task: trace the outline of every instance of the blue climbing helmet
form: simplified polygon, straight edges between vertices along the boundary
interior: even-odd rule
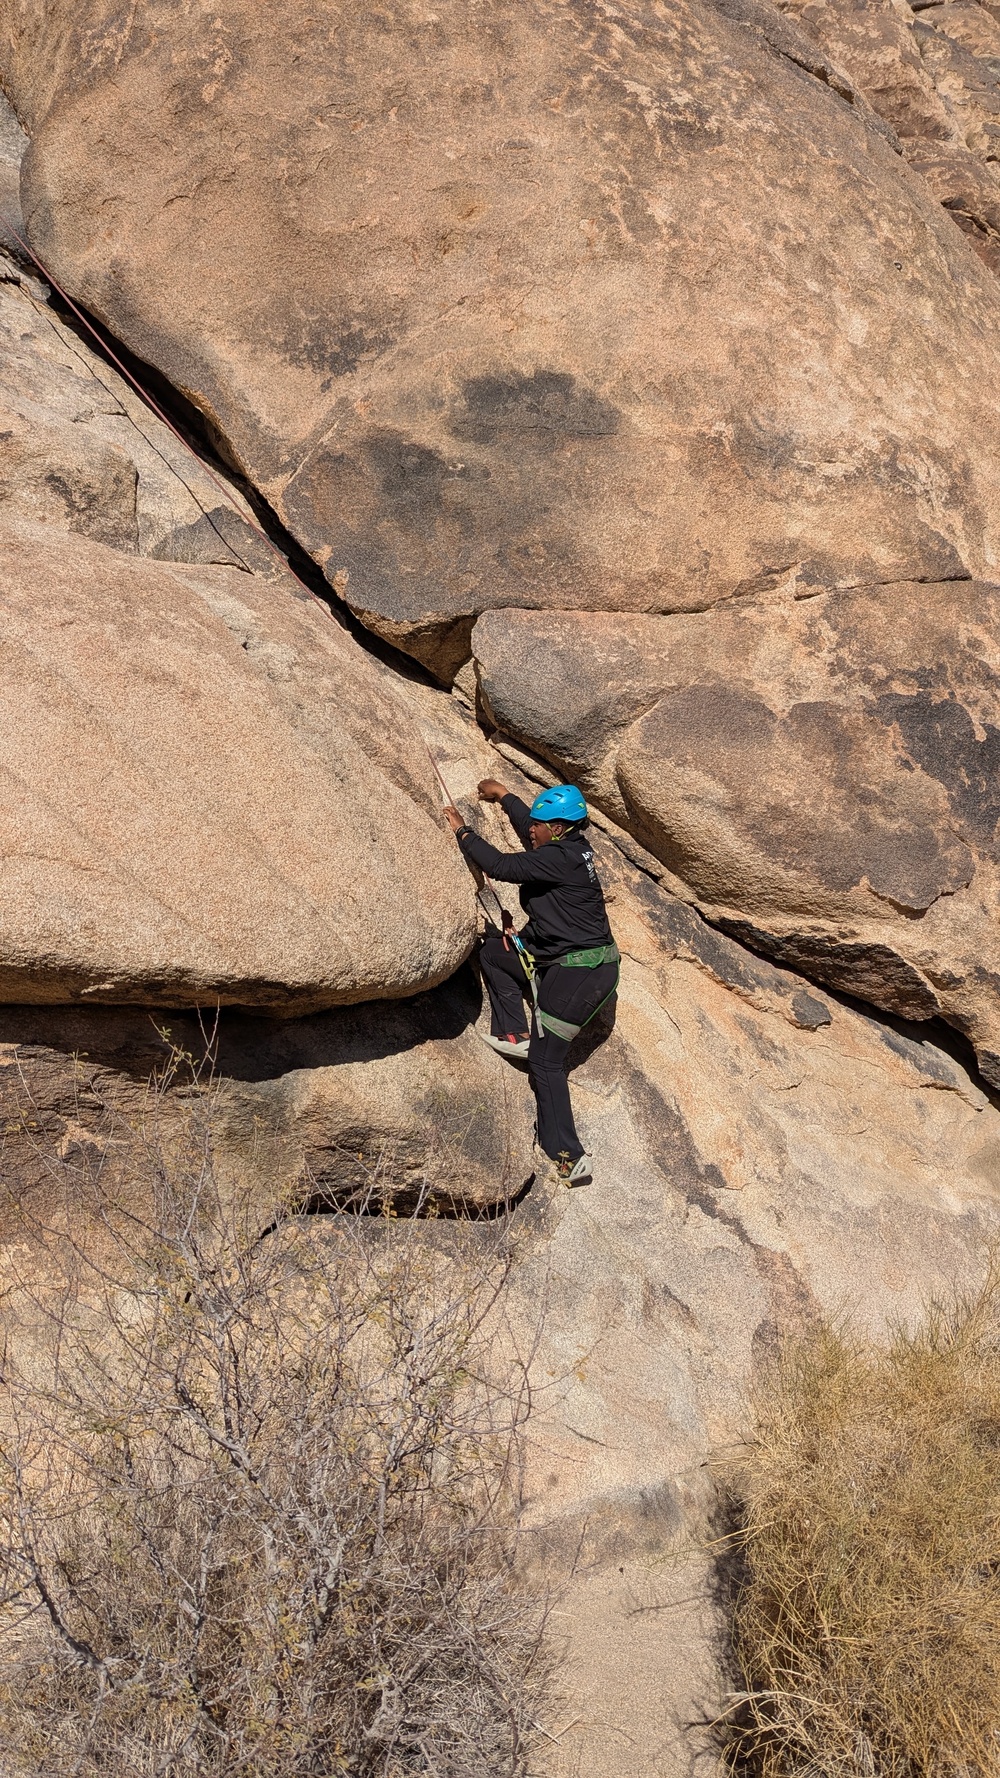
[[[532,820],[546,822],[561,820],[573,824],[588,820],[587,803],[576,785],[557,785],[540,793],[531,805],[530,814]]]

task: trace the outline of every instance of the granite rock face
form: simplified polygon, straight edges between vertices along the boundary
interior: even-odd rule
[[[917,0],[914,5],[898,0],[781,0],[781,8],[837,65],[895,133],[904,154],[992,270],[1000,274],[1000,179],[997,174],[1000,139],[1000,18],[990,0]]]
[[[6,910],[0,937],[0,995],[22,1001],[96,1000],[159,1006],[230,1003],[288,1011],[417,992],[450,975],[469,953],[475,929],[471,881],[439,819],[440,791],[404,689],[288,572],[238,487],[192,455],[52,303],[48,289],[21,259],[0,251],[0,546],[4,566],[1,755],[11,791],[5,800]],[[0,165],[15,167],[23,146],[9,117],[0,119]]]
[[[520,1074],[500,1068],[474,1029],[481,1002],[471,970],[439,988],[406,1000],[365,1004],[289,1020],[224,1009],[213,1019],[178,1009],[151,1017],[139,1008],[25,1005],[0,1007],[0,1110],[7,1195],[0,1219],[0,1242],[16,1241],[24,1225],[43,1221],[52,1204],[51,1157],[86,1166],[87,1156],[122,1148],[124,1132],[155,1116],[167,1129],[193,1088],[180,1052],[201,1059],[210,1045],[211,1061],[198,1080],[212,1100],[213,1153],[221,1181],[262,1230],[282,1214],[351,1208],[474,1215],[516,1198],[532,1172],[528,1086]],[[172,1053],[178,1060],[173,1085],[150,1098],[150,1078],[170,1079]]]
[[[267,498],[363,622],[449,680],[472,653],[496,724],[575,776],[673,872],[708,915],[814,975],[910,1017],[942,1012],[975,1040],[985,1068],[1000,1074],[990,775],[1000,499],[1000,293],[989,271],[995,227],[996,19],[980,4],[769,5],[766,0],[652,0],[623,13],[592,0],[480,6],[451,0],[431,17],[406,0],[372,11],[283,5],[280,29],[238,0],[122,15],[110,0],[11,9],[0,50],[4,84],[30,137],[19,180],[27,231],[54,275],[201,410],[212,438]],[[13,426],[11,499],[121,549],[193,561],[240,559],[239,517],[215,505],[182,523],[144,516],[128,455],[104,423],[78,463],[64,431],[31,454]],[[385,741],[384,701],[349,700],[384,771],[432,810],[433,790],[414,788],[414,746]],[[598,652],[569,672],[574,623]]]
[[[225,564],[273,577],[284,573],[284,563],[255,531],[253,512],[232,480],[211,474],[157,418],[71,317],[52,306],[51,293],[20,243],[26,231],[19,200],[20,166],[28,141],[5,101],[0,97],[0,511],[52,525],[103,542],[124,553],[192,563]]]
[[[525,1453],[524,1550],[556,1593],[552,1628],[564,1658],[563,1695],[539,1768],[554,1778],[672,1778],[719,1771],[705,1727],[722,1710],[730,1680],[717,1659],[724,1627],[712,1559],[715,1463],[748,1432],[752,1380],[783,1334],[827,1313],[877,1336],[889,1321],[917,1316],[925,1299],[977,1281],[1000,1230],[1000,1109],[958,1060],[919,1028],[869,1017],[713,930],[598,834],[597,854],[625,964],[614,1024],[578,1044],[572,1073],[578,1119],[597,1166],[594,1185],[574,1193],[528,1180],[529,1101],[522,1075],[479,1044],[484,1012],[471,974],[407,1002],[343,1008],[295,1021],[263,1020],[224,1009],[216,1033],[215,1163],[262,1232],[281,1206],[326,1208],[365,1183],[398,1190],[400,1210],[441,1179],[441,1152],[467,1209],[519,1198],[516,1210],[491,1220],[379,1224],[378,1234],[465,1249],[476,1263],[505,1242],[514,1258],[499,1310],[506,1348],[530,1359],[533,1409]],[[100,1153],[109,1107],[141,1104],[145,1077],[164,1060],[165,1044],[140,1011],[110,1007],[9,1007],[0,1012],[0,1082],[5,1192],[0,1228],[0,1279],[43,1283],[52,1260],[45,1241],[54,1215],[73,1211],[72,1172]],[[175,1043],[198,1051],[198,1022],[175,1014],[160,1019]],[[458,726],[449,763],[465,790]],[[465,768],[483,743],[470,723]]]
[[[1000,428],[992,393],[1000,364],[997,293],[991,277],[926,186],[905,166],[877,113],[800,28],[768,6],[714,8],[697,0],[649,0],[624,12],[592,0],[501,0],[486,12],[471,0],[447,0],[432,16],[408,0],[372,9],[282,4],[280,22],[239,0],[151,5],[127,16],[110,0],[10,9],[0,50],[4,83],[31,137],[20,184],[30,238],[59,279],[201,408],[216,435],[367,623],[448,677],[466,656],[474,615],[501,607],[690,611],[791,580],[803,590],[997,573]]]
[[[415,992],[449,976],[468,953],[474,936],[474,906],[468,872],[441,825],[379,771],[343,724],[328,748],[294,728],[240,641],[176,573],[44,526],[3,532],[4,717],[0,745],[10,791],[4,803],[5,909],[0,953],[0,998],[25,1001],[97,1000],[154,1005],[240,1003],[290,1011]],[[213,591],[238,599],[241,575],[231,569],[188,570],[216,578]],[[316,643],[335,657],[338,632],[326,616],[315,619]]]
[[[976,7],[646,0],[624,10],[592,0],[447,0],[431,14],[404,0],[368,8],[11,0],[0,23],[0,76],[21,122],[0,116],[0,501],[5,893],[0,939],[0,1100],[5,1188],[0,1277],[45,1282],[54,1175],[46,1156],[99,1164],[110,1107],[136,1109],[171,1049],[209,1047],[217,1097],[214,1158],[254,1225],[364,1197],[440,1213],[415,1238],[513,1242],[502,1335],[533,1360],[524,1528],[558,1589],[575,1706],[551,1726],[550,1778],[675,1778],[716,1768],[691,1723],[722,1708],[710,1461],[746,1432],[754,1371],[786,1332],[826,1312],[872,1331],[979,1277],[1000,1228],[1000,963],[996,944],[1000,638],[999,289],[992,275],[992,14]],[[574,1046],[574,1103],[596,1176],[585,1193],[555,1192],[533,1175],[528,1082],[483,1046],[472,882],[443,827],[434,760],[461,810],[502,847],[513,842],[501,812],[475,803],[476,780],[498,775],[527,796],[548,770],[580,780],[598,810],[594,845],[624,966],[618,1001]],[[24,229],[54,275],[203,415],[222,489],[69,326],[15,239]],[[385,647],[367,649],[286,573],[253,526],[256,488],[371,630],[421,660],[452,696]],[[940,1013],[976,1043],[986,1087],[959,1042],[925,1021]]]
[[[887,1323],[915,1319],[931,1295],[947,1300],[959,1281],[978,1279],[998,1222],[998,1112],[962,1066],[916,1030],[868,1019],[830,996],[810,991],[811,1008],[798,1002],[802,981],[750,958],[645,879],[613,869],[601,848],[619,940],[628,954],[614,1035],[575,1072],[576,1097],[596,1154],[607,1158],[589,1191],[527,1198],[519,1211],[526,1234],[506,1311],[528,1334],[540,1326],[526,1514],[544,1573],[558,1585],[571,1567],[574,1578],[556,1605],[554,1628],[567,1642],[566,1707],[550,1726],[564,1734],[545,1759],[553,1778],[669,1778],[720,1773],[717,1745],[707,1727],[724,1709],[735,1680],[718,1659],[726,1634],[724,1582],[710,1559],[720,1528],[714,1485],[720,1463],[751,1431],[751,1391],[784,1332],[826,1315],[880,1337]]]
[[[487,614],[474,633],[483,696],[498,725],[541,750],[644,843],[688,889],[711,920],[821,980],[911,1019],[943,1015],[974,1040],[988,1077],[1000,1080],[1000,942],[998,938],[997,769],[1000,762],[1000,592],[969,581],[897,587],[878,600],[861,591],[831,593],[801,602],[735,604],[698,617],[610,617],[591,614]]]

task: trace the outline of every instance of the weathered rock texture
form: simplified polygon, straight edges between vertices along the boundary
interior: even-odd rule
[[[589,0],[480,7],[452,0],[430,17],[401,0],[378,12],[283,5],[280,25],[235,1],[121,13],[107,0],[13,9],[8,13],[2,77],[31,136],[20,183],[30,236],[67,286],[184,392],[364,621],[448,678],[475,646],[496,721],[575,774],[681,878],[706,911],[824,979],[909,1016],[942,1012],[975,1038],[986,1068],[1000,1071],[989,738],[998,720],[992,669],[977,682],[976,647],[995,650],[991,592],[998,568],[1000,292],[937,198],[943,198],[989,258],[996,121],[995,20],[981,5],[823,4],[777,10],[762,0],[662,0],[621,13]],[[66,506],[67,522],[123,549],[145,548],[127,460],[104,423],[81,468],[62,437],[39,452],[62,466],[33,474],[14,428],[15,501]],[[184,524],[144,523],[151,554],[228,560],[233,522],[212,511]],[[600,654],[566,676],[545,619],[518,619],[511,607],[595,612]],[[742,615],[690,618],[661,645],[628,613],[701,613],[737,599]],[[382,709],[367,727],[394,782],[406,780],[414,750],[386,740]],[[565,679],[557,706],[538,692]],[[972,209],[956,192],[979,180]],[[793,602],[820,595],[812,617]]]
[[[0,747],[9,790],[4,803],[5,905],[0,963],[0,997],[9,1000],[91,999],[151,1005],[238,1003],[301,1010],[418,990],[451,975],[473,943],[474,915],[468,872],[439,823],[383,774],[351,736],[350,721],[292,723],[262,671],[196,589],[161,565],[129,559],[96,543],[37,526],[3,533],[5,710]],[[335,678],[339,631],[320,613],[313,619],[316,649]],[[201,568],[216,595],[239,607],[239,571]],[[280,676],[281,624],[276,621],[271,643]]]
[[[180,1011],[155,1016],[111,1007],[6,1007],[0,1010],[0,1103],[4,1188],[0,1225],[3,1240],[16,1241],[26,1225],[41,1226],[53,1208],[52,1160],[123,1152],[127,1130],[138,1130],[153,1117],[169,1133],[175,1110],[195,1089],[211,1095],[214,1156],[222,1179],[263,1230],[288,1209],[383,1208],[449,1215],[482,1211],[517,1198],[532,1170],[528,1085],[519,1073],[500,1069],[473,1029],[481,1002],[471,970],[444,987],[406,1001],[344,1009],[290,1021],[225,1012],[210,1022]],[[140,1143],[125,1159],[136,1191],[147,1188]],[[202,1061],[208,1045],[214,1061],[193,1081],[180,1052]],[[149,1080],[169,1075],[176,1056],[174,1081],[151,1098]]]
[[[3,1152],[0,1270],[44,1274],[54,1187],[46,1152],[100,1156],[111,1106],[137,1107],[170,1046],[215,1046],[217,1163],[262,1229],[282,1206],[330,1207],[359,1192],[492,1214],[519,1199],[504,1331],[534,1355],[527,1516],[539,1564],[563,1583],[573,1704],[552,1726],[551,1771],[589,1778],[680,1778],[705,1751],[689,1724],[720,1709],[716,1611],[700,1549],[712,1530],[709,1458],[745,1431],[753,1367],[784,1331],[825,1310],[877,1330],[934,1291],[974,1282],[1000,1227],[1000,1111],[941,1036],[905,1022],[941,1013],[975,1040],[985,1072],[1000,1079],[996,902],[1000,290],[992,274],[992,28],[979,7],[776,9],[764,0],[653,0],[622,10],[591,0],[326,7],[10,0],[0,23],[0,76],[32,141],[16,184],[24,132],[0,118],[0,247],[25,225],[55,276],[202,410],[216,444],[265,496],[365,622],[462,688],[455,698],[369,654],[273,562],[239,493],[223,494],[60,319],[16,252],[0,268],[0,447],[6,868],[0,975]],[[478,1041],[486,1018],[467,958],[476,926],[471,881],[442,825],[429,745],[455,799],[501,845],[511,841],[501,814],[474,805],[476,779],[497,774],[528,791],[476,726],[481,715],[584,786],[606,815],[595,841],[625,966],[615,1015],[585,1033],[574,1055],[574,1098],[598,1177],[587,1193],[549,1195],[530,1178],[528,1086]],[[879,1020],[838,999],[837,987],[889,1011]],[[190,1011],[222,1000],[217,1026]]]
[[[913,1019],[942,1014],[975,1040],[985,1073],[1000,1081],[1000,966],[997,775],[1000,764],[1000,590],[973,582],[898,586],[878,600],[862,591],[832,593],[799,602],[739,603],[695,617],[611,617],[594,614],[488,614],[473,635],[488,710],[505,730],[536,746],[644,842],[691,891],[706,915],[780,958],[862,999]]]
[[[927,1296],[976,1280],[1000,1231],[1000,1111],[957,1060],[913,1029],[869,1018],[721,936],[597,837],[598,855],[625,961],[614,1029],[580,1046],[573,1076],[580,1125],[598,1160],[596,1184],[574,1194],[533,1185],[508,1223],[516,1260],[502,1305],[503,1338],[530,1360],[533,1407],[525,1482],[528,1551],[558,1595],[553,1629],[566,1645],[565,1706],[550,1723],[547,1769],[559,1778],[682,1778],[698,1756],[712,1773],[711,1742],[696,1725],[718,1715],[730,1680],[717,1661],[722,1624],[707,1544],[715,1533],[712,1463],[747,1432],[753,1372],[784,1332],[825,1311],[877,1334],[890,1318],[915,1316]],[[315,1196],[326,1203],[364,1183],[363,1165],[405,1205],[415,1191],[451,1175],[474,1204],[522,1183],[529,1112],[521,1072],[495,1060],[474,1035],[484,1016],[469,976],[407,1003],[343,1009],[285,1024],[223,1011],[217,1031],[216,1163],[266,1228],[277,1205]],[[105,1138],[108,1106],[140,1104],[145,1075],[164,1060],[166,1045],[137,1010],[8,1008],[0,1016],[0,1105],[4,1128],[0,1276],[45,1278],[47,1228],[72,1212],[45,1157],[86,1155]],[[191,1018],[166,1017],[173,1041],[198,1051],[201,1034]],[[455,1239],[476,1246],[477,1228],[453,1224]]]
[[[417,992],[450,975],[467,955],[475,932],[471,881],[439,819],[440,791],[404,689],[287,573],[236,487],[207,472],[110,367],[52,308],[47,288],[12,258],[0,255],[0,535],[4,653],[0,756],[9,790],[4,800],[5,914],[0,931],[0,997],[24,1001],[94,1000],[158,1005],[234,1003],[288,1011]],[[8,120],[0,146],[15,163],[20,145]]]
[[[195,563],[224,563],[277,578],[285,567],[251,526],[253,517],[235,486],[217,486],[165,426],[159,423],[121,377],[71,332],[47,302],[48,288],[5,257],[0,263],[0,505],[4,517],[33,519],[96,540],[124,554]]]
[[[357,611],[446,676],[467,653],[471,616],[498,606],[692,611],[792,576],[803,589],[997,572],[1000,424],[991,392],[1000,368],[997,291],[985,268],[887,139],[884,125],[803,34],[769,7],[733,18],[695,0],[651,0],[623,12],[594,0],[503,0],[486,10],[471,0],[448,0],[432,15],[404,0],[373,10],[285,1],[279,19],[237,0],[121,11],[112,0],[9,8],[2,52],[4,82],[31,137],[21,188],[31,238],[59,278],[191,398]]]
[[[566,1704],[551,1727],[561,1737],[548,1756],[557,1778],[655,1778],[720,1770],[708,1725],[723,1711],[735,1678],[717,1663],[725,1636],[725,1594],[710,1558],[724,1527],[714,1515],[713,1467],[748,1434],[753,1376],[783,1330],[824,1314],[879,1335],[888,1320],[914,1318],[931,1294],[947,1299],[959,1281],[977,1278],[998,1224],[999,1113],[948,1054],[825,998],[829,1024],[795,1002],[803,985],[787,978],[785,1005],[757,1001],[740,947],[703,948],[696,914],[678,931],[676,905],[651,886],[636,898],[616,884],[615,921],[628,955],[614,1037],[577,1071],[575,1092],[591,1140],[608,1164],[588,1193],[561,1193],[543,1207],[531,1194],[518,1213],[532,1229],[507,1308],[526,1333],[541,1323],[527,1511],[548,1575],[558,1581],[574,1563],[574,1580],[557,1607],[556,1624],[569,1641]]]
[[[1000,78],[1000,21],[996,7],[978,0],[913,0],[863,0],[779,0],[783,14],[794,20],[828,54],[895,133],[905,155],[993,271],[1000,273]]]

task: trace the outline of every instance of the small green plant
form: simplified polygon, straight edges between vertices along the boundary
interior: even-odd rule
[[[140,1115],[110,1112],[82,1159],[52,1162],[52,1226],[35,1230],[34,1258],[5,1288],[0,1413],[0,1769],[50,1778],[295,1778],[349,1773],[352,1778],[497,1778],[524,1773],[546,1682],[542,1605],[515,1585],[513,1525],[525,1390],[516,1372],[498,1375],[486,1325],[505,1275],[500,1244],[475,1246],[403,1220],[282,1217],[263,1235],[237,1192],[222,1190],[213,1161],[214,1087],[194,1080],[187,1095],[152,1092]]]
[[[744,1529],[737,1545],[742,1567],[735,1604],[734,1651],[746,1688],[733,1698],[729,1750],[733,1762],[769,1778],[987,1778],[1000,1772],[1000,1286],[994,1272],[979,1296],[948,1311],[935,1307],[916,1331],[897,1331],[885,1350],[826,1329],[789,1349],[761,1408],[756,1439],[740,1466],[735,1491]]]

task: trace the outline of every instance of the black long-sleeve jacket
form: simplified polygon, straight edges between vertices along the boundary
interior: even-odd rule
[[[520,904],[529,920],[520,936],[539,963],[553,962],[573,949],[595,947],[612,942],[603,893],[595,869],[592,851],[584,833],[550,841],[538,849],[504,854],[468,827],[464,826],[456,836],[464,855],[494,880],[520,884]],[[511,793],[500,803],[525,848],[529,847],[530,812],[525,802]]]

